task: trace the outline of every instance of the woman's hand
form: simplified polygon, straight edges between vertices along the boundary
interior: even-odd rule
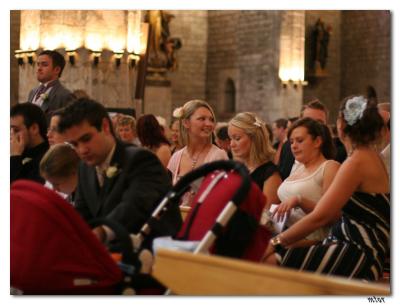
[[[272,217],[275,217],[275,215],[278,222],[279,222],[283,220],[285,216],[289,217],[290,215],[291,210],[299,204],[299,200],[298,196],[294,196],[280,203],[274,211],[273,210]]]

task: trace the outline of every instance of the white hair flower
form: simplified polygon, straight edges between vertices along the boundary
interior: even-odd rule
[[[174,118],[178,118],[178,119],[182,117],[183,115],[183,107],[180,107],[176,108],[173,112],[173,116]]]
[[[343,110],[344,118],[348,125],[352,126],[353,125],[359,120],[362,118],[364,111],[367,107],[367,101],[364,97],[360,96],[357,96],[350,99],[346,102],[345,109]]]
[[[252,124],[254,125],[260,128],[261,128],[263,123],[257,118],[256,118],[254,123]]]

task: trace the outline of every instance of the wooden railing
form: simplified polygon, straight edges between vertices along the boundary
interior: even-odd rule
[[[386,296],[390,295],[390,289],[388,285],[366,283],[335,276],[318,275],[308,272],[301,272],[281,267],[271,266],[218,256],[198,254],[160,249],[156,255],[153,270],[153,276],[171,290],[173,294],[186,295],[353,295]]]

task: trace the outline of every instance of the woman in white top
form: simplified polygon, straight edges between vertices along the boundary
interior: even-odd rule
[[[169,162],[167,167],[172,174],[172,183],[175,184],[184,175],[198,167],[206,163],[218,160],[227,160],[228,157],[225,151],[212,144],[212,137],[215,126],[215,115],[210,105],[204,101],[200,100],[191,100],[184,104],[173,116],[179,118],[180,132],[180,140],[185,146],[173,154]],[[193,195],[192,191],[191,196],[187,195],[183,199],[183,205],[189,205]]]
[[[286,227],[289,227],[314,209],[316,204],[328,188],[332,181],[340,165],[337,161],[331,160],[334,156],[334,146],[328,128],[317,121],[310,118],[304,118],[295,122],[290,128],[288,132],[288,137],[291,144],[291,149],[295,158],[296,162],[288,178],[284,180],[278,190],[278,195],[281,201],[279,205],[273,213],[280,221],[287,215]],[[324,239],[330,230],[326,227],[318,230],[307,236],[306,240],[312,243]]]

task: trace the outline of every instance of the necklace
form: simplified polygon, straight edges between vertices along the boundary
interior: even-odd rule
[[[191,166],[192,171],[196,166],[200,157],[200,156],[203,152],[207,146],[208,145],[204,146],[200,152],[198,153],[197,157],[191,156],[188,151],[187,146],[186,148],[186,152],[188,156],[191,161],[192,165]]]

